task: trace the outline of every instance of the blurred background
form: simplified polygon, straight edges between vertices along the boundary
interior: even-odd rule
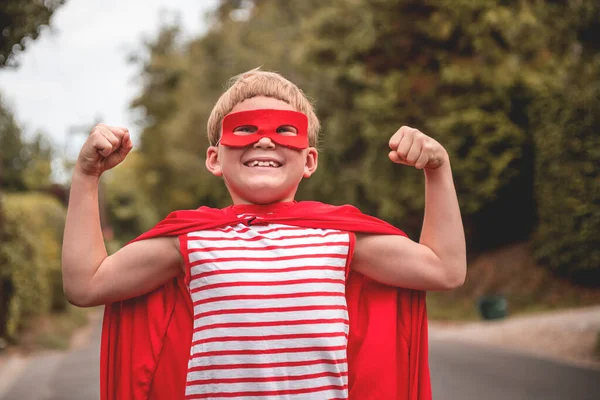
[[[402,125],[414,126],[438,140],[449,151],[467,236],[469,256],[468,278],[464,286],[451,292],[427,294],[432,338],[483,342],[532,352],[571,363],[600,366],[600,3],[596,0],[326,0],[171,0],[1,0],[0,5],[0,343],[0,370],[11,354],[72,347],[72,335],[89,325],[90,312],[69,307],[63,298],[60,271],[60,249],[71,170],[80,146],[98,121],[131,129],[135,147],[124,164],[103,176],[101,209],[107,247],[113,250],[148,229],[173,210],[230,204],[224,185],[205,170],[206,124],[210,110],[232,76],[257,67],[277,71],[299,85],[314,103],[322,125],[319,172],[302,184],[298,198],[337,204],[350,203],[399,227],[418,241],[424,206],[424,177],[420,171],[392,164],[387,158],[389,137]],[[440,360],[432,365],[435,380],[444,376]]]

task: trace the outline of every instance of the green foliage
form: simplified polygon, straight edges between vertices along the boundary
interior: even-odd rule
[[[600,124],[600,55],[596,55],[592,61],[569,71],[569,87],[551,85],[546,93],[540,94],[531,114],[541,122],[534,135],[537,149],[535,189],[538,206],[539,224],[535,237],[536,256],[553,270],[572,279],[589,284],[600,282],[600,135],[598,131]],[[551,114],[552,118],[543,118]]]
[[[149,44],[150,58],[143,67],[143,76],[145,80],[145,90],[131,105],[144,110],[146,126],[141,141],[140,157],[136,161],[140,186],[144,194],[152,199],[154,208],[160,216],[164,216],[174,209],[189,208],[194,207],[194,187],[199,181],[198,177],[204,170],[199,149],[203,147],[199,143],[206,142],[202,136],[202,128],[197,125],[189,126],[186,141],[181,137],[188,123],[173,118],[177,111],[183,108],[192,106],[193,102],[187,96],[183,96],[179,91],[187,91],[186,95],[191,95],[189,87],[185,87],[182,82],[186,76],[186,61],[177,45],[179,30],[174,27],[164,27],[155,43]]]
[[[323,126],[318,172],[301,185],[297,198],[319,200],[334,204],[351,203],[402,228],[417,238],[422,222],[424,196],[422,172],[390,163],[387,157],[389,137],[404,124],[418,128],[444,145],[450,154],[470,251],[477,252],[528,239],[535,231],[537,255],[556,271],[600,270],[598,229],[597,144],[598,93],[595,87],[600,74],[598,37],[600,33],[600,8],[595,1],[552,1],[350,0],[286,2],[275,0],[223,0],[212,17],[212,26],[206,34],[187,43],[181,41],[176,27],[165,27],[155,41],[146,44],[148,56],[141,66],[144,86],[133,106],[144,110],[147,124],[142,134],[142,147],[135,167],[139,190],[153,202],[145,206],[162,216],[175,209],[226,205],[230,200],[223,184],[204,169],[206,121],[228,78],[255,67],[278,71],[299,85],[314,100]],[[565,162],[550,165],[557,158]]]
[[[0,295],[4,304],[0,304],[2,321],[0,335],[15,339],[26,318],[46,313],[51,310],[64,308],[65,304],[62,287],[60,254],[61,240],[66,214],[63,206],[55,199],[46,195],[33,194],[9,194],[4,196],[3,205],[5,214],[4,227],[4,239],[0,245],[0,277],[3,291]]]
[[[206,122],[214,104],[223,91],[227,82],[232,76],[261,65],[276,69],[293,79],[302,75],[290,51],[290,43],[296,39],[300,28],[297,24],[317,1],[291,2],[270,1],[263,2],[250,13],[252,22],[231,18],[228,7],[235,7],[235,2],[225,2],[214,16],[222,16],[207,34],[183,46],[176,27],[164,27],[154,42],[145,44],[149,55],[141,67],[144,89],[131,106],[143,110],[145,126],[141,141],[139,178],[143,192],[151,198],[158,215],[163,216],[175,209],[195,208],[200,205],[224,206],[231,200],[222,181],[211,175],[205,168],[205,155],[208,144],[206,133]],[[309,88],[320,83],[316,80]]]
[[[102,189],[105,195],[106,207],[109,219],[113,222],[112,226],[117,235],[115,239],[122,243],[127,242],[153,226],[159,218],[154,207],[152,207],[151,199],[144,193],[139,175],[142,159],[140,152],[131,152],[125,162],[118,167],[106,173],[103,177]]]
[[[600,331],[599,331],[596,336],[596,339],[594,349],[594,357],[598,360],[600,360]]]
[[[9,191],[24,191],[30,189],[40,189],[49,187],[51,183],[51,172],[52,150],[50,145],[40,133],[32,140],[26,140],[21,129],[15,120],[12,112],[4,105],[0,95],[0,150],[0,188]]]
[[[40,33],[40,28],[49,25],[50,18],[57,8],[64,4],[65,0],[3,0],[0,4],[0,32],[2,33],[0,43],[0,67],[15,64],[13,56],[24,50],[29,40],[33,40],[37,38]]]
[[[16,190],[25,188],[22,176],[26,167],[26,163],[20,156],[21,151],[24,147],[24,142],[22,137],[22,133],[14,118],[13,114],[3,103],[0,97],[0,147],[2,151],[0,154],[0,172],[2,176],[0,183],[5,188]]]
[[[449,1],[429,1],[426,5],[418,1],[357,1],[354,8],[348,10],[343,1],[335,1],[309,21],[305,52],[307,60],[315,64],[336,83],[334,88],[320,97],[319,110],[325,127],[324,154],[333,171],[347,171],[351,176],[332,187],[326,198],[336,203],[350,200],[367,212],[375,214],[401,226],[416,238],[420,229],[424,199],[422,173],[390,164],[387,158],[387,141],[401,125],[414,126],[436,138],[450,152],[458,192],[471,246],[480,249],[492,248],[513,237],[524,236],[532,230],[532,218],[521,218],[533,214],[531,191],[522,179],[532,175],[532,163],[526,161],[531,141],[527,133],[528,122],[516,110],[528,95],[521,74],[527,71],[527,65],[516,65],[511,55],[518,53],[523,45],[521,39],[531,28],[531,15],[522,7],[504,7],[495,2],[473,2],[457,4]],[[492,220],[503,225],[494,230],[488,229]],[[323,181],[331,180],[331,174],[320,175]]]

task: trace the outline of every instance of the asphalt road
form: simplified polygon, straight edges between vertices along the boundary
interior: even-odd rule
[[[101,329],[101,325],[97,323],[85,344],[67,352],[53,352],[23,360],[12,360],[5,364],[0,372],[0,390],[0,400],[99,400],[99,348]],[[13,381],[6,385],[6,374]],[[15,377],[14,369],[18,371]]]
[[[430,343],[430,365],[432,380],[433,399],[450,400],[600,400],[600,370],[582,368],[520,354],[506,350],[443,340],[435,340]]]
[[[430,352],[433,393],[436,400],[600,400],[600,370],[585,369],[493,348],[436,339],[431,341]],[[98,360],[100,329],[97,325],[86,345],[65,353],[51,353],[29,359],[4,364],[0,372],[0,400],[98,400]]]

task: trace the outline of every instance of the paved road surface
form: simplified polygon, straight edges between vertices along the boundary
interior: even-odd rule
[[[600,400],[600,370],[584,369],[486,347],[436,339],[431,341],[431,369],[434,400]],[[88,344],[67,353],[46,354],[29,360],[5,363],[0,371],[0,400],[98,400],[98,353],[100,330],[97,324]]]
[[[99,348],[101,325],[96,323],[92,332],[85,344],[65,353],[50,353],[32,358],[25,361],[12,360],[2,366],[0,370],[0,400],[99,400]],[[14,379],[9,386],[3,380],[7,374]],[[15,379],[15,370],[19,371]]]
[[[600,400],[600,370],[581,368],[519,354],[515,352],[445,340],[432,340],[430,347],[430,364],[432,380],[433,399],[450,400]]]

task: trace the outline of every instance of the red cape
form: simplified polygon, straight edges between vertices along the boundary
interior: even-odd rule
[[[105,306],[101,347],[101,400],[135,400],[184,399],[187,369],[194,313],[183,274],[150,294]],[[348,344],[349,396],[350,400],[431,400],[431,392],[428,362],[428,342],[425,292],[391,287],[377,283],[355,272],[351,272],[348,278],[346,294],[350,324]],[[332,206],[316,202],[300,202],[278,204],[273,212],[263,217],[263,222],[314,228],[335,229],[352,232],[405,235],[402,231],[376,218],[368,216],[351,206]],[[247,218],[236,216],[244,212],[244,205],[220,209],[204,208],[173,212],[150,231],[134,240],[140,240],[161,236],[177,236],[193,231],[209,229],[240,223],[249,223]],[[261,206],[250,206],[249,210],[256,212]]]

